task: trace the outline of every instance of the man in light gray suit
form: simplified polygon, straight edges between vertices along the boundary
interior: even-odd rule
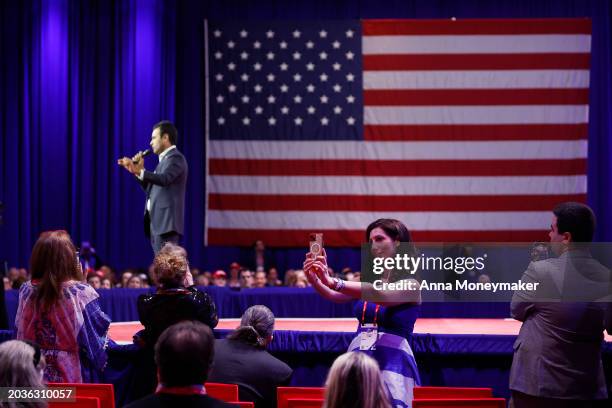
[[[588,206],[578,203],[561,203],[554,209],[549,235],[552,249],[557,257],[530,263],[521,280],[525,282],[538,282],[537,291],[515,291],[511,305],[511,316],[523,323],[514,346],[514,353],[510,377],[510,388],[512,392],[511,406],[518,408],[527,407],[589,407],[606,406],[607,391],[601,356],[601,349],[604,328],[612,334],[612,312],[611,308],[610,271],[591,256],[587,244],[592,241],[595,224],[594,214]]]
[[[145,235],[149,237],[155,254],[159,251],[166,242],[178,243],[184,231],[184,215],[186,183],[188,174],[188,168],[186,160],[182,153],[176,148],[178,133],[174,125],[168,121],[162,121],[153,126],[150,145],[153,152],[159,156],[159,161],[154,172],[147,171],[144,167],[144,159],[142,151],[131,159],[124,157],[117,162],[136,176],[147,197],[144,218]]]

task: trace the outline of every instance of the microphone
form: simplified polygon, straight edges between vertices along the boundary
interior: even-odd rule
[[[152,153],[151,152],[150,149],[146,149],[146,150],[142,152],[142,156],[140,157],[144,157],[143,158],[147,156]],[[133,161],[134,163],[138,163],[139,161],[139,160],[137,161]]]

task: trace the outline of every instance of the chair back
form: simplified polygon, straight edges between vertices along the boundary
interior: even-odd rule
[[[225,402],[239,402],[239,394],[238,385],[234,384],[216,383],[208,382],[204,384],[207,391],[206,392],[209,396]]]
[[[76,397],[94,397],[99,399],[100,403],[100,408],[115,408],[114,388],[113,384],[76,383],[49,383],[47,388],[75,388],[76,392]]]

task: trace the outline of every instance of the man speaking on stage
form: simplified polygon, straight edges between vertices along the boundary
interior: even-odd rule
[[[186,160],[182,153],[176,148],[178,133],[176,128],[170,121],[162,121],[153,126],[150,145],[153,153],[159,156],[159,161],[153,173],[144,169],[144,158],[150,151],[140,152],[132,158],[124,157],[118,160],[118,164],[122,166],[136,177],[147,196],[145,208],[144,223],[146,237],[150,237],[153,250],[156,255],[166,242],[178,243],[184,231],[184,215],[186,183],[188,174],[188,168]]]

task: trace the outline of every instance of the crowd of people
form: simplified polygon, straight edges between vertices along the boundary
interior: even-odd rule
[[[304,271],[299,269],[288,269],[281,274],[277,267],[271,266],[267,270],[262,266],[256,267],[255,270],[241,265],[237,262],[232,262],[226,270],[220,269],[214,271],[202,270],[196,267],[191,267],[191,272],[195,285],[203,287],[211,286],[226,287],[238,289],[282,287],[293,287],[302,288],[311,286]],[[81,255],[82,268],[89,285],[96,289],[130,288],[137,289],[153,287],[157,284],[152,264],[146,272],[136,268],[129,268],[117,273],[110,266],[102,264],[96,269],[93,263],[86,263]],[[4,278],[4,290],[17,289],[31,278],[27,268],[10,267]],[[330,268],[330,273],[334,276],[345,280],[360,282],[360,271],[355,272],[349,267],[345,267],[339,273]]]
[[[144,329],[134,335],[134,343],[140,350],[133,362],[136,367],[135,382],[132,386],[130,407],[153,406],[192,406],[223,407],[228,405],[206,396],[204,381],[239,384],[240,400],[253,401],[258,408],[276,406],[276,387],[289,384],[293,372],[289,365],[265,351],[274,338],[275,317],[271,310],[262,305],[252,306],[244,312],[239,327],[225,339],[215,341],[211,331],[218,323],[215,303],[211,296],[198,289],[184,249],[169,242],[154,257],[151,272],[157,287],[155,292],[143,294],[137,300],[139,317]],[[41,234],[33,249],[30,263],[31,277],[20,288],[19,304],[16,319],[16,339],[0,344],[0,387],[43,387],[47,382],[73,383],[101,381],[108,358],[107,351],[114,342],[107,336],[111,321],[98,305],[98,293],[86,281],[76,247],[66,231],[49,231]],[[346,406],[347,398],[360,398],[361,394],[376,407],[375,401],[388,401],[377,363],[365,356],[368,360],[359,359],[354,367],[365,370],[362,377],[370,382],[373,367],[379,379],[374,392],[361,389],[355,396],[335,387],[343,387],[345,381],[330,377],[329,407]],[[353,359],[340,358],[329,373],[354,376],[345,365]],[[247,280],[246,273],[235,263],[230,267],[242,282]],[[128,286],[132,278],[124,275],[122,284]],[[269,281],[260,274],[257,278],[265,284]]]
[[[239,327],[224,340],[214,340],[212,333],[218,322],[216,306],[211,296],[198,288],[199,273],[190,268],[186,251],[176,244],[166,243],[156,255],[149,271],[157,290],[140,295],[137,302],[139,317],[144,329],[134,335],[138,358],[133,362],[137,369],[130,407],[179,406],[223,407],[228,405],[207,396],[204,382],[209,381],[238,384],[241,400],[253,401],[258,408],[275,406],[276,387],[288,384],[292,375],[292,367],[265,351],[274,338],[275,319],[271,310],[261,305],[252,306],[244,312]],[[607,391],[601,358],[601,345],[604,329],[612,333],[612,301],[609,290],[610,272],[578,244],[591,242],[595,225],[593,212],[584,204],[564,203],[554,208],[550,234],[550,247],[556,257],[531,262],[521,280],[541,284],[544,292],[517,290],[511,304],[511,315],[523,323],[515,346],[509,386],[514,407],[587,407],[604,406]],[[100,380],[108,358],[107,349],[115,343],[107,336],[111,319],[99,308],[97,292],[84,276],[82,261],[67,231],[50,231],[41,234],[33,249],[30,262],[31,277],[20,288],[16,324],[16,340],[0,344],[0,387],[40,386],[47,382],[96,382]],[[417,319],[421,298],[418,278],[393,270],[385,270],[380,278],[389,283],[410,281],[416,285],[401,285],[401,291],[376,292],[371,284],[347,279],[349,270],[338,276],[330,270],[324,250],[306,254],[302,270],[289,275],[298,282],[302,277],[325,299],[336,302],[353,301],[358,330],[346,353],[337,358],[330,369],[326,383],[324,407],[411,407],[413,388],[420,384],[419,370],[409,342]],[[409,230],[399,220],[379,219],[369,225],[364,234],[375,256],[392,257],[401,252],[414,250]],[[228,280],[224,271],[216,271],[211,277],[214,285],[244,287],[278,285],[278,275],[258,271],[254,274],[233,262]],[[120,284],[127,288],[136,276],[123,274]],[[376,302],[365,301],[376,294]],[[399,243],[411,244],[402,250]],[[542,248],[533,248],[539,254]]]

